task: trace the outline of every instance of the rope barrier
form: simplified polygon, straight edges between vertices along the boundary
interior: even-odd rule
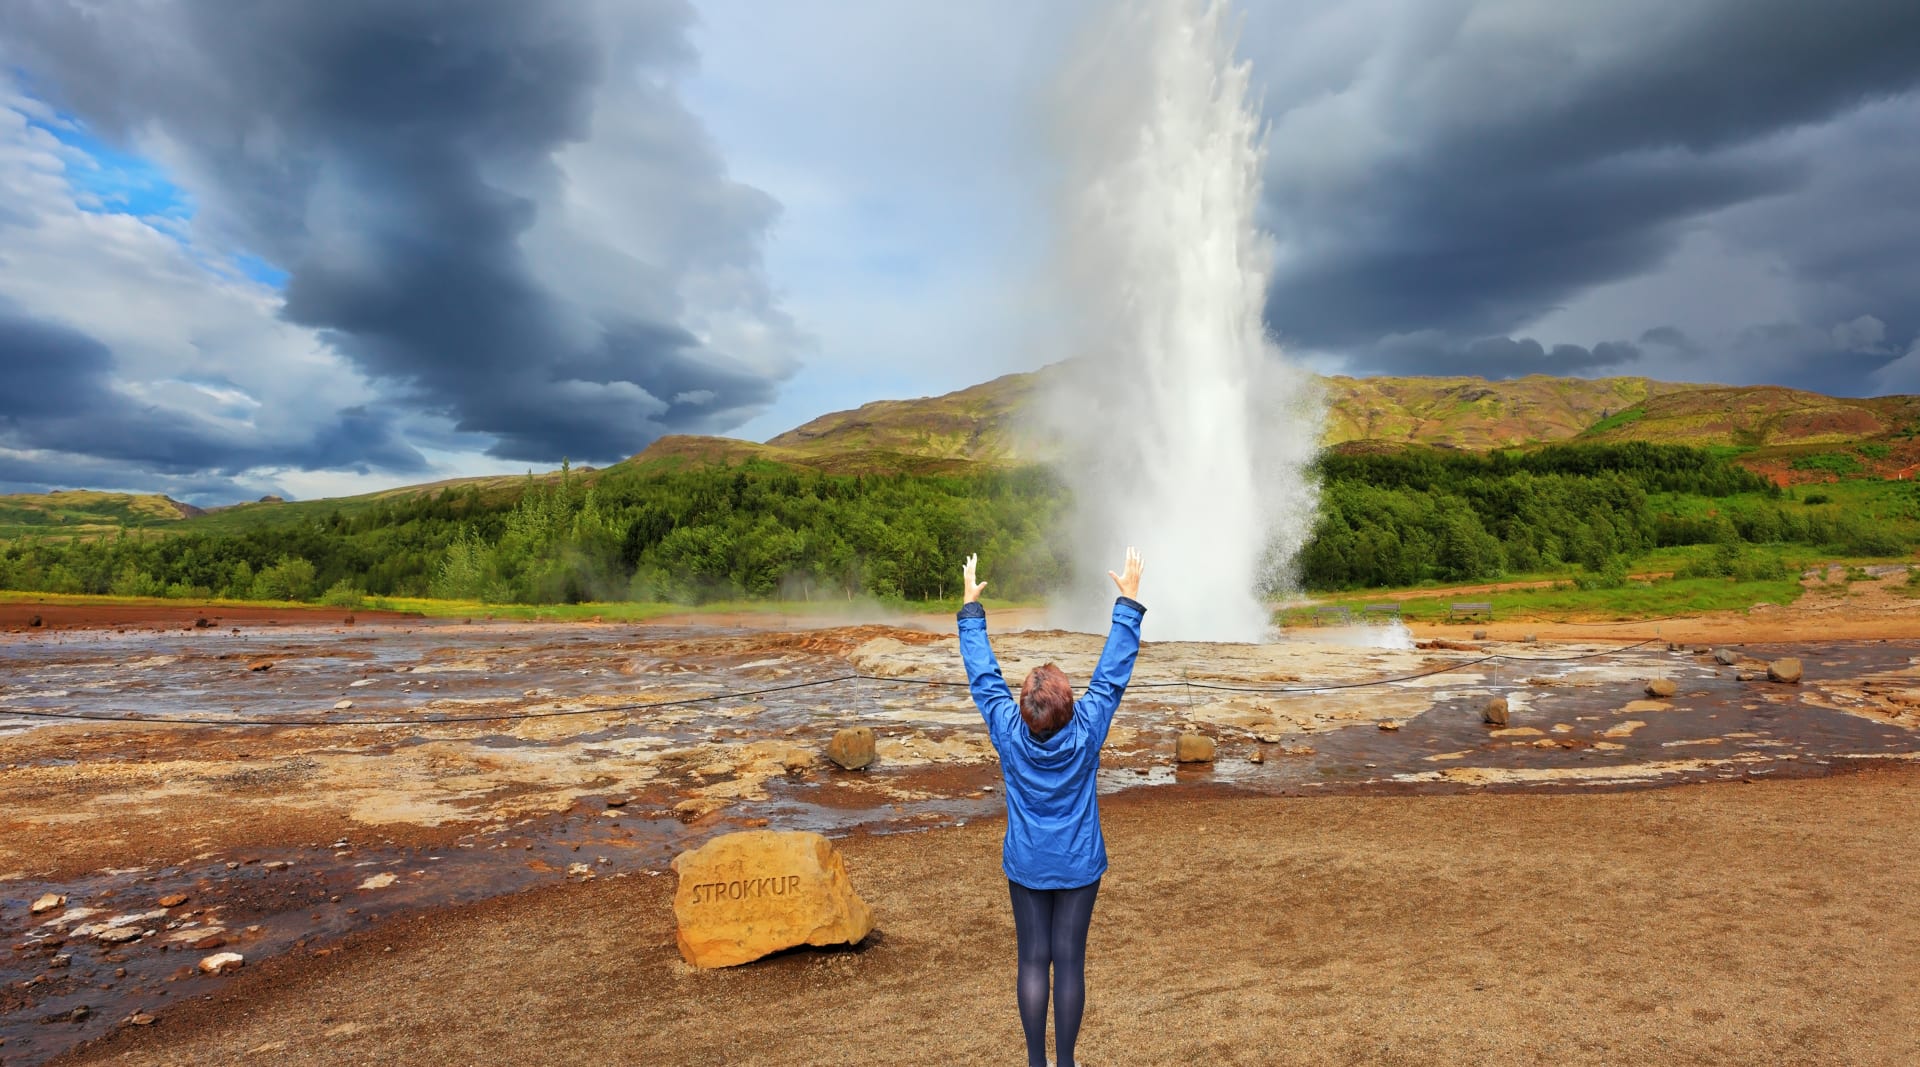
[[[428,714],[401,718],[311,718],[217,717],[207,715],[150,717],[141,715],[0,707],[0,715],[59,720],[160,725],[197,725],[223,727],[280,726],[339,727],[432,725],[540,719],[583,715],[616,714],[754,698],[777,693],[854,682],[870,682],[937,687],[968,687],[966,682],[855,673],[761,688],[658,701],[577,708],[461,715]],[[1613,649],[1567,657],[1524,656],[1496,653],[1418,673],[1357,682],[1285,687],[1254,687],[1192,681],[1188,679],[1132,682],[1129,689],[1186,687],[1191,704],[1191,689],[1274,695],[1339,691],[1395,684],[1440,675],[1499,660],[1534,662],[1575,662],[1615,656],[1657,642],[1654,638]]]

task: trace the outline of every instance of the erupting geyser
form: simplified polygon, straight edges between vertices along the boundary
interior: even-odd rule
[[[1078,577],[1065,608],[1071,625],[1102,628],[1112,590],[1103,573],[1133,543],[1146,555],[1150,636],[1163,639],[1259,641],[1269,629],[1266,597],[1289,580],[1292,562],[1312,526],[1317,490],[1308,473],[1320,432],[1321,398],[1310,376],[1284,362],[1261,317],[1274,255],[1272,240],[1255,225],[1265,150],[1260,121],[1248,98],[1250,68],[1234,59],[1228,5],[1206,0],[1133,0],[1090,33],[1063,83],[1056,142],[1062,151],[1060,301],[1072,331],[1067,342],[1074,359],[1049,405],[1065,441],[1063,471],[1074,493],[1073,542]]]

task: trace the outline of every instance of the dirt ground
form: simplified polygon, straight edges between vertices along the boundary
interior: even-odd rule
[[[1884,765],[1832,778],[1559,796],[1248,798],[1171,787],[1110,798],[1104,820],[1112,857],[1090,942],[1090,1005],[1079,1052],[1086,1064],[1783,1063],[1914,1064],[1920,1056],[1920,914],[1910,904],[1920,873],[1920,768]],[[558,886],[393,923],[359,934],[324,959],[299,954],[249,967],[211,1001],[160,1007],[156,1026],[128,1029],[59,1062],[97,1064],[629,1063],[708,1064],[1020,1063],[1021,1046],[1013,998],[1012,928],[998,858],[1001,823],[988,819],[957,828],[844,841],[855,884],[877,911],[879,928],[860,951],[800,951],[719,973],[690,971],[672,949],[671,874]]]
[[[357,622],[420,622],[423,616],[401,613],[319,607],[192,603],[109,603],[23,600],[0,600],[0,631],[130,628],[151,629],[190,629],[204,618],[208,627],[287,625],[333,625],[351,619]]]

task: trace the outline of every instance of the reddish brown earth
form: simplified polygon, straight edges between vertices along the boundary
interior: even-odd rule
[[[192,629],[201,618],[214,627],[281,625],[338,625],[351,615],[356,623],[393,622],[421,622],[425,617],[416,614],[321,607],[273,606],[193,603],[188,601],[157,603],[91,603],[64,601],[0,600],[0,630],[27,630],[36,616],[44,629]]]
[[[1920,876],[1920,772],[1884,768],[1823,779],[1704,785],[1635,793],[1540,796],[1245,798],[1185,789],[1130,793],[1105,803],[1110,856],[1089,946],[1090,1003],[1079,1052],[1091,1064],[1300,1064],[1827,1063],[1907,1065],[1920,1061],[1920,913],[1904,904]],[[719,972],[690,971],[673,950],[670,874],[557,886],[405,920],[353,935],[344,948],[251,964],[211,999],[155,1005],[157,1024],[120,1031],[62,1064],[653,1063],[989,1064],[1021,1061],[1013,994],[1013,941],[995,819],[923,833],[851,838],[842,844],[858,890],[877,910],[879,929],[859,951],[802,951]]]

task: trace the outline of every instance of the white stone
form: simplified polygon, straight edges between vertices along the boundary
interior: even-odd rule
[[[202,973],[212,975],[223,974],[244,966],[244,957],[238,952],[221,952],[203,958],[197,966]]]
[[[383,872],[369,877],[360,884],[359,888],[364,890],[381,889],[391,885],[398,879],[392,872]]]

